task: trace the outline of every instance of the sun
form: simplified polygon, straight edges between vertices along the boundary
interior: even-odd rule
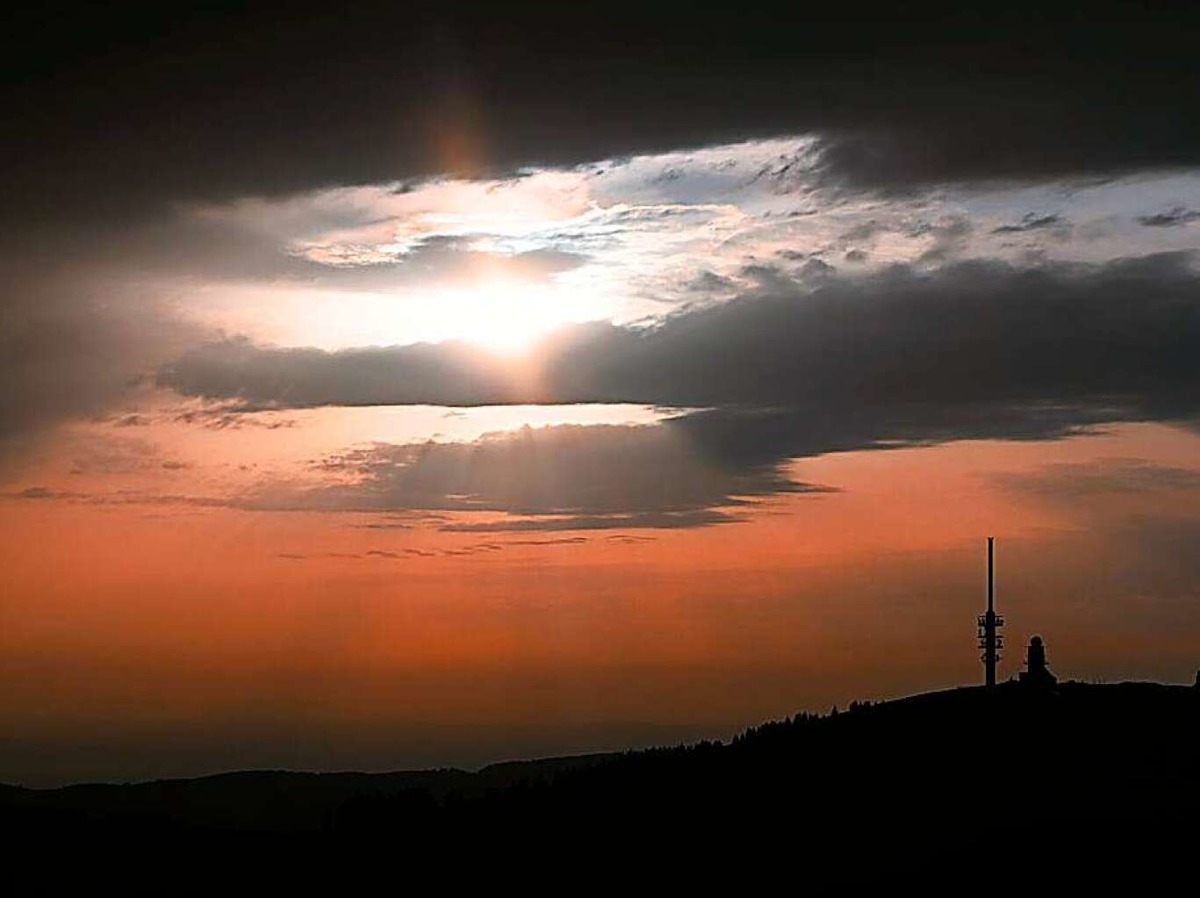
[[[441,290],[427,300],[428,324],[439,340],[461,340],[498,353],[520,354],[539,338],[561,326],[605,316],[597,302],[578,291],[569,291],[543,284],[506,281],[483,282],[468,288]]]
[[[458,338],[499,352],[514,353],[522,351],[538,338],[566,321],[569,317],[563,308],[557,307],[545,290],[500,283],[485,285],[463,292],[457,303],[459,309],[453,316]]]
[[[613,319],[619,308],[601,286],[585,282],[571,283],[482,278],[470,283],[373,292],[334,291],[285,285],[272,288],[235,289],[212,296],[206,306],[209,317],[199,316],[199,321],[240,332],[255,333],[260,339],[281,345],[313,346],[330,352],[356,346],[390,346],[457,341],[469,343],[486,351],[507,355],[520,354],[547,333],[568,324]]]

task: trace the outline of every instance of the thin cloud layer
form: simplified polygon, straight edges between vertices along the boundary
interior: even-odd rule
[[[1084,463],[1061,463],[1022,473],[997,473],[992,479],[1004,488],[1068,505],[1085,499],[1110,497],[1115,494],[1134,494],[1155,492],[1182,493],[1200,490],[1200,470],[1154,462],[1137,458],[1103,458]]]

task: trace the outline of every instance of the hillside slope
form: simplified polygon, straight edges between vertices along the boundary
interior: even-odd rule
[[[732,742],[500,765],[474,773],[452,770],[373,775],[260,772],[135,785],[0,790],[0,814],[7,842],[31,859],[51,850],[89,859],[81,868],[42,867],[51,876],[177,877],[178,869],[190,870],[188,884],[227,882],[232,870],[247,887],[258,878],[303,893],[396,876],[400,864],[405,881],[518,881],[530,889],[559,884],[688,886],[771,884],[781,876],[808,884],[893,884],[902,880],[976,892],[1010,890],[1026,876],[1066,885],[1127,883],[1141,886],[1187,871],[1200,795],[1200,689],[1139,683],[1100,686],[1066,683],[1055,693],[1035,693],[1008,683],[991,694],[977,687],[932,693],[818,717],[805,714],[748,731]],[[137,859],[114,869],[114,858]]]

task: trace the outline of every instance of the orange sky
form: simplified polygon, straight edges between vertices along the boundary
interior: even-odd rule
[[[232,766],[397,767],[435,763],[476,763],[518,754],[591,749],[711,734],[793,712],[975,681],[974,617],[984,598],[984,535],[998,536],[998,595],[1011,642],[1000,675],[1016,674],[1023,644],[1035,630],[1046,636],[1052,667],[1065,677],[1190,679],[1196,667],[1200,614],[1178,576],[1134,577],[1149,550],[1121,542],[1123,522],[1153,520],[1196,525],[1194,490],[1120,487],[1122,464],[1193,469],[1200,440],[1185,430],[1145,425],[1051,443],[964,442],[939,447],[839,454],[793,463],[795,476],[842,492],[763,499],[742,522],[695,529],[510,533],[446,533],[418,523],[407,529],[363,529],[369,514],[274,511],[83,499],[95,482],[76,474],[75,497],[0,500],[0,563],[5,571],[0,633],[0,721],[13,738],[0,756],[9,782],[192,773]],[[1064,504],[1047,491],[1014,486],[1021,474],[1050,481],[1101,466],[1119,481]]]

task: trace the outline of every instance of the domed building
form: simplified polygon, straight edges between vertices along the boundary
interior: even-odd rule
[[[1047,665],[1045,645],[1041,637],[1036,635],[1031,638],[1027,651],[1026,670],[1019,674],[1019,682],[1025,686],[1044,689],[1053,689],[1057,684],[1057,678],[1049,669]]]

